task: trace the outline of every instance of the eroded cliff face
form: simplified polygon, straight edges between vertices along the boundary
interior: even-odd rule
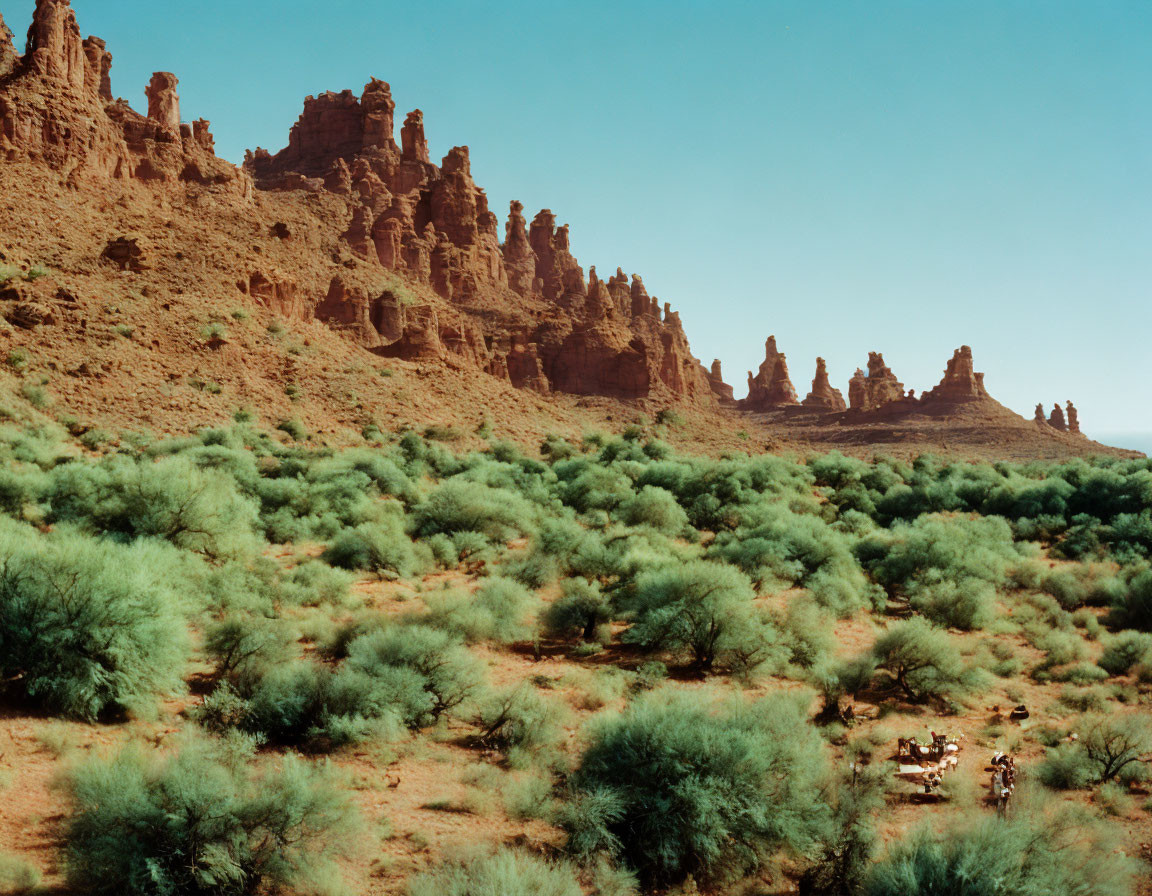
[[[717,361],[707,370],[693,355],[678,314],[649,293],[641,277],[618,268],[604,279],[594,267],[586,271],[572,251],[569,229],[547,208],[528,218],[521,202],[512,201],[503,227],[472,175],[470,150],[460,145],[433,164],[421,110],[405,115],[396,141],[396,106],[388,83],[373,78],[358,95],[348,90],[307,98],[285,148],[275,154],[257,148],[240,169],[216,157],[208,121],[183,122],[177,75],[158,71],[141,91],[148,101],[145,115],[112,93],[112,58],[102,39],[82,36],[69,0],[38,0],[22,55],[0,18],[0,157],[74,190],[94,207],[114,201],[155,223],[212,209],[206,220],[231,231],[227,262],[197,244],[195,266],[222,274],[213,281],[192,271],[182,246],[153,230],[153,245],[127,232],[85,232],[96,241],[82,262],[128,274],[160,267],[175,281],[227,294],[232,288],[278,315],[308,324],[318,320],[371,352],[498,378],[524,390],[739,408],[836,426],[862,415],[895,420],[922,412],[944,418],[993,401],[966,345],[955,351],[939,384],[916,400],[876,352],[848,384],[848,399],[830,383],[824,359],[818,359],[811,389],[801,403],[773,336],[757,373],[748,373],[748,396],[737,403]],[[68,319],[61,311],[67,299],[28,284],[15,288],[11,320],[36,327]],[[1078,415],[1071,404],[1035,418],[1043,433],[1079,433]]]
[[[357,258],[433,289],[451,308],[422,307],[406,310],[411,326],[384,331],[377,323],[388,296],[341,293],[337,302],[330,295],[317,305],[317,315],[347,329],[367,347],[384,354],[454,357],[525,389],[643,399],[659,391],[675,399],[711,403],[731,399],[731,390],[693,358],[678,316],[649,296],[641,279],[619,270],[605,282],[592,269],[586,274],[571,250],[568,230],[548,208],[540,211],[528,225],[521,202],[511,201],[501,243],[499,224],[484,192],[472,179],[468,147],[452,148],[438,166],[430,162],[423,113],[416,109],[405,117],[399,147],[393,137],[395,106],[388,83],[373,79],[359,97],[349,91],[306,98],[302,116],[290,131],[288,147],[275,154],[259,148],[244,163],[261,190],[326,192],[346,197],[349,219],[343,238]],[[458,352],[446,347],[451,343],[468,347]],[[431,339],[431,329],[444,331]]]
[[[188,182],[217,185],[242,198],[251,196],[251,181],[243,172],[215,157],[207,121],[181,124],[175,75],[157,72],[147,90],[149,115],[138,115],[124,100],[113,100],[110,77],[112,58],[101,39],[90,37],[83,39],[69,0],[38,0],[23,56],[16,56],[7,28],[0,26],[0,77],[5,78],[0,93],[0,157],[38,161],[66,174],[71,185],[97,186],[110,180],[150,181],[175,187]]]

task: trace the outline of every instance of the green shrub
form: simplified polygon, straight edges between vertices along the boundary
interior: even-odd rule
[[[494,695],[484,702],[474,720],[479,730],[475,740],[479,746],[508,752],[514,750],[535,752],[554,744],[561,738],[560,714],[555,703],[539,695],[526,684]]]
[[[170,586],[179,573],[171,567],[179,561],[161,547],[146,545],[123,546],[68,534],[44,538],[14,529],[0,533],[0,679],[8,688],[54,712],[87,720],[151,706],[159,693],[178,689],[188,653],[187,633],[180,602]]]
[[[1092,764],[1078,743],[1062,743],[1048,750],[1044,759],[1037,768],[1038,779],[1047,787],[1058,790],[1071,790],[1085,788],[1092,782],[1094,775]]]
[[[506,644],[528,639],[532,633],[532,626],[527,622],[530,609],[536,602],[533,594],[515,580],[502,577],[492,577],[484,580],[472,594],[451,593],[443,597],[430,596],[425,599],[431,610],[427,623],[457,634],[470,643],[488,640]]]
[[[505,489],[493,488],[477,482],[452,479],[440,484],[415,511],[415,522],[417,534],[422,537],[442,533],[450,535],[460,532],[477,532],[494,541],[503,541],[529,530],[535,514],[530,505],[518,495]]]
[[[286,434],[294,441],[304,441],[310,437],[307,429],[303,422],[297,417],[285,419],[277,423],[276,429]]]
[[[249,768],[246,754],[194,741],[176,755],[161,760],[130,750],[111,760],[89,762],[74,771],[68,786],[75,807],[66,825],[69,882],[84,893],[138,896],[193,896],[227,896],[284,888],[320,893],[339,893],[340,871],[335,861],[346,852],[356,817],[343,787],[337,786],[326,773],[311,770],[305,763],[290,758]]]
[[[564,639],[579,637],[584,641],[602,643],[608,639],[607,625],[612,619],[612,606],[604,595],[599,584],[578,577],[565,580],[562,585],[562,596],[547,607],[541,618],[544,633],[549,637]]]
[[[440,716],[457,708],[471,697],[483,683],[483,672],[479,661],[451,634],[422,625],[392,626],[362,635],[350,643],[345,667],[373,680],[394,676],[398,670],[418,681],[422,692],[427,700],[427,707],[418,713],[406,713],[405,722],[416,727],[436,721]]]
[[[727,879],[756,870],[770,853],[783,846],[805,851],[826,824],[827,813],[820,787],[825,761],[818,736],[807,723],[804,706],[781,696],[750,705],[705,706],[697,694],[660,695],[648,697],[596,729],[571,781],[573,791],[562,821],[569,834],[568,851],[586,860],[602,854],[622,861],[650,885],[679,882],[690,875],[702,882]]]
[[[910,701],[918,703],[933,699],[949,701],[960,698],[972,690],[978,681],[974,671],[968,667],[949,635],[917,617],[896,623],[878,638],[871,651],[876,668],[883,670]]]
[[[1025,812],[1021,806],[1010,819],[983,818],[949,826],[946,834],[921,829],[898,845],[868,873],[861,892],[866,896],[924,896],[929,893],[941,896],[1051,896],[1058,893],[1080,896],[1123,896],[1131,891],[1131,871],[1127,860],[1097,843],[1099,839],[1070,813],[1054,820],[1035,810]]]
[[[237,556],[254,548],[255,505],[241,494],[233,478],[220,470],[202,469],[185,457],[169,457],[152,462],[113,457],[99,464],[66,464],[53,471],[48,498],[51,521],[70,521],[96,532],[124,538],[156,537],[168,540],[179,547],[217,557]]]
[[[637,578],[627,607],[634,620],[623,639],[651,651],[664,651],[688,657],[696,670],[708,671],[718,666],[739,671],[751,671],[784,655],[776,633],[766,618],[757,614],[752,604],[754,594],[750,580],[738,570],[728,565],[704,561],[691,561],[648,570]]]
[[[584,892],[572,870],[564,865],[550,862],[538,857],[505,849],[494,853],[442,864],[430,871],[415,875],[407,884],[407,896],[480,896],[484,894],[503,896],[581,896]]]
[[[645,485],[638,493],[622,502],[618,509],[618,516],[621,521],[629,525],[645,525],[669,535],[677,535],[684,531],[688,525],[688,516],[671,493],[661,488]]]
[[[0,853],[0,892],[12,896],[24,896],[35,892],[39,885],[41,877],[40,873],[33,865],[14,855]]]
[[[1147,754],[1152,751],[1152,725],[1143,713],[1122,715],[1100,714],[1087,717],[1077,726],[1080,734],[1079,744],[1095,769],[1095,781],[1105,783],[1114,779],[1132,764],[1144,761]]]
[[[397,520],[392,517],[379,522],[366,522],[354,527],[341,530],[322,555],[324,561],[335,567],[348,570],[366,570],[376,572],[390,572],[402,576],[410,575],[417,567],[416,554],[412,543]]]

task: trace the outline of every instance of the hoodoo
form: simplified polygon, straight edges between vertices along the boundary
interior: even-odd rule
[[[838,412],[846,411],[846,404],[841,392],[831,386],[828,375],[824,358],[817,358],[816,372],[812,384],[811,390],[802,403],[805,408]]]

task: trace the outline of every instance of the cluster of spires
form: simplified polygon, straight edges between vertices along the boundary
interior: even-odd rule
[[[1058,403],[1054,404],[1051,413],[1046,416],[1043,403],[1038,403],[1035,410],[1034,421],[1039,425],[1052,428],[1062,432],[1081,434],[1077,410],[1071,401],[1066,401],[1066,412]]]

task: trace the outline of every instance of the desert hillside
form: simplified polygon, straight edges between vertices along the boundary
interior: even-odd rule
[[[82,35],[68,0],[38,0],[23,53],[0,20],[0,804],[0,893],[52,896],[784,896],[1152,896],[1152,460],[1088,440],[1070,401],[1025,420],[993,399],[968,345],[957,348],[938,383],[916,394],[876,352],[841,390],[820,358],[803,397],[773,336],[743,398],[693,355],[678,315],[620,269],[605,281],[573,258],[566,228],[513,202],[502,236],[461,146],[433,165],[417,110],[397,125],[388,84],[308,98],[281,151],[254,150],[240,169],[217,158],[207,120],[183,121],[174,74],[153,76],[146,115],[113,96],[105,42]]]

